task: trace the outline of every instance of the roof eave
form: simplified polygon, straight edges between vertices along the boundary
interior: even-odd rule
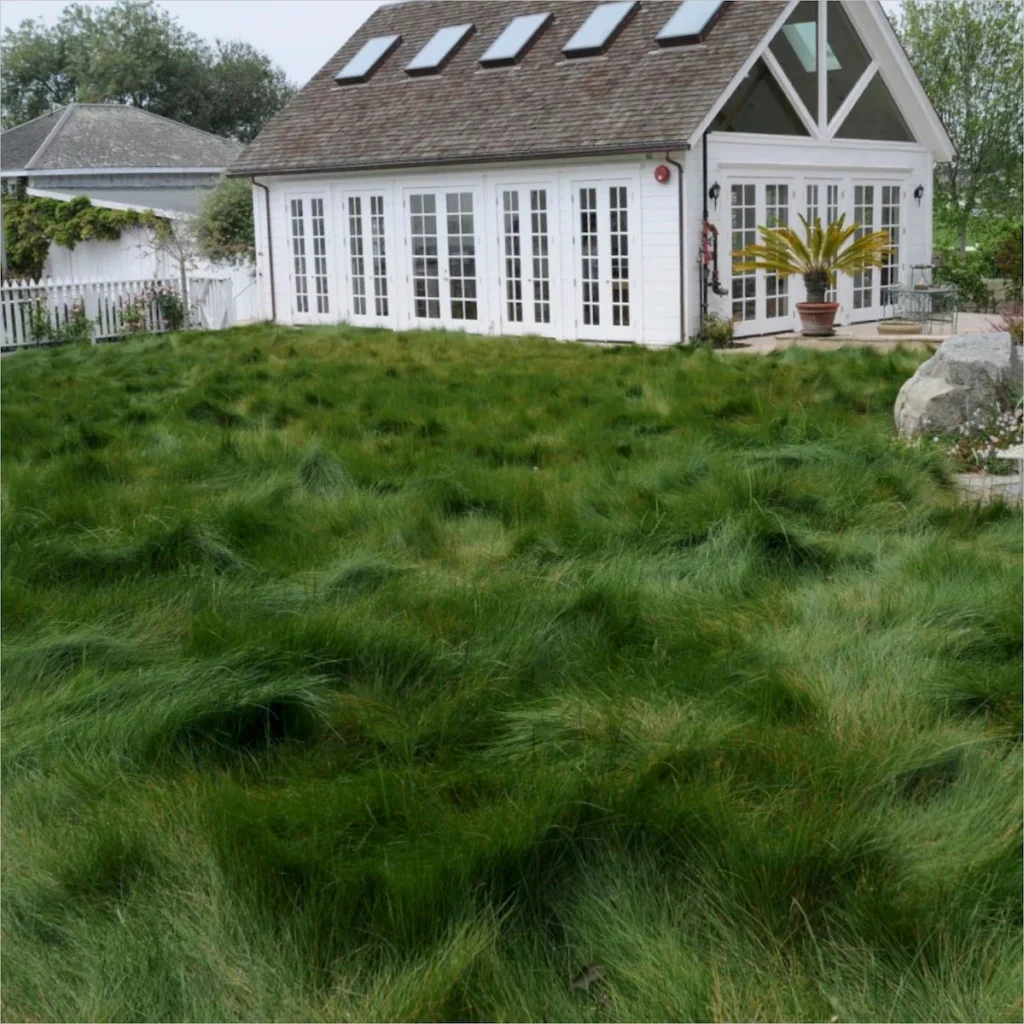
[[[641,141],[634,144],[590,148],[585,151],[577,149],[562,149],[525,153],[521,151],[502,154],[459,155],[450,157],[344,165],[335,164],[300,168],[285,168],[269,166],[228,168],[225,176],[232,178],[245,178],[257,176],[286,176],[383,171],[497,163],[515,163],[559,159],[581,159],[598,157],[632,155],[639,153],[689,150],[691,144],[681,139]]]

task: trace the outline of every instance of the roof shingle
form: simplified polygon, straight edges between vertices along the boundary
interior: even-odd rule
[[[0,137],[0,167],[3,171],[76,170],[115,168],[151,168],[172,169],[225,167],[240,153],[238,143],[154,114],[141,108],[115,104],[74,104],[6,131]]]
[[[560,50],[593,9],[591,4],[536,0],[411,0],[379,8],[291,102],[270,122],[228,170],[233,175],[347,170],[574,155],[582,156],[682,146],[785,7],[784,0],[728,3],[702,45],[660,48],[655,36],[679,2],[644,1],[605,55],[567,60]],[[555,17],[518,65],[498,68],[481,68],[479,58],[514,16],[551,11]],[[477,31],[438,76],[409,77],[402,69],[439,27],[473,21]],[[365,84],[335,85],[334,76],[369,38],[399,32],[402,42]]]

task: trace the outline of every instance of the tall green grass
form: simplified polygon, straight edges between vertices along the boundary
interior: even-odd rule
[[[3,1017],[12,1020],[1016,1020],[1020,1018],[1021,525],[1018,512],[958,504],[946,464],[893,442],[891,404],[920,355],[850,351],[726,359],[706,352],[605,349],[449,335],[265,327],[128,342],[118,346],[23,353],[3,362]]]

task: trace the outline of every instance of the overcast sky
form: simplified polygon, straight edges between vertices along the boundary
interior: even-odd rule
[[[376,0],[219,0],[160,0],[160,4],[187,29],[206,39],[244,40],[265,52],[284,69],[291,80],[302,86],[326,62],[381,2]],[[49,25],[55,23],[68,0],[1,0],[0,5],[0,29],[16,25],[24,19],[40,18]],[[883,0],[883,5],[891,15],[900,0]],[[106,5],[114,0],[95,0],[92,6]]]
[[[285,71],[291,80],[302,85],[314,74],[380,4],[380,0],[216,0],[160,0],[160,4],[187,29],[206,39],[242,40],[269,54]],[[25,19],[40,18],[47,24],[55,24],[67,0],[3,0],[0,4],[0,28],[13,27]],[[113,0],[98,0],[89,6],[108,6]]]

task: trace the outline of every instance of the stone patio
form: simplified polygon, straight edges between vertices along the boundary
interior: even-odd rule
[[[837,327],[835,335],[829,338],[806,338],[797,332],[737,339],[737,347],[719,350],[730,354],[766,354],[783,350],[796,346],[825,351],[843,347],[867,347],[882,351],[889,351],[898,346],[932,349],[954,333],[951,329],[940,333],[908,335],[904,337],[880,334],[878,328],[881,321]],[[956,334],[980,333],[995,330],[1000,316],[994,313],[960,313],[958,319]]]

